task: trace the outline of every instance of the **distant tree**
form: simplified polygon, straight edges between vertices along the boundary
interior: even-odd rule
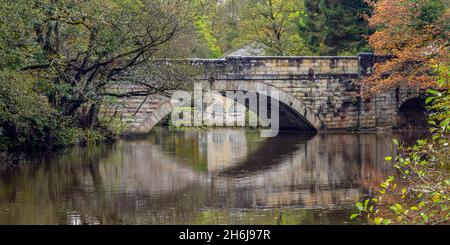
[[[299,21],[302,14],[302,8],[301,1],[295,0],[252,0],[246,2],[242,9],[242,19],[239,24],[240,26],[241,39],[250,42],[256,42],[262,46],[268,55],[299,55],[304,49],[304,45],[299,33],[295,31],[296,25]]]
[[[194,36],[190,38],[197,38],[200,43],[194,52],[194,55],[210,58],[217,58],[221,56],[222,52],[216,33],[219,30],[223,31],[224,27],[220,25],[219,21],[221,21],[218,17],[219,13],[218,11],[221,4],[218,0],[193,0],[192,3],[194,12],[193,16],[197,37]]]
[[[244,1],[238,0],[226,0],[220,10],[221,16],[224,21],[225,28],[224,28],[223,32],[219,32],[219,39],[223,52],[228,52],[239,46],[239,22],[241,18],[239,14],[242,7]]]
[[[324,55],[353,54],[364,49],[367,43],[366,37],[369,33],[368,23],[365,17],[370,11],[370,6],[363,0],[304,0],[305,10],[305,16],[299,24],[299,32],[305,39],[310,50],[315,54]]]
[[[214,0],[195,0],[193,2],[195,15],[194,17],[198,40],[193,51],[193,56],[215,58],[222,56],[223,54],[232,50],[241,44],[239,41],[241,34],[239,27],[240,20],[244,17],[242,14],[242,6],[244,6],[248,0],[226,0],[222,1]],[[196,38],[191,36],[191,39]]]

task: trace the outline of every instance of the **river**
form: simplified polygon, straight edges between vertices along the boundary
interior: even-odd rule
[[[354,209],[354,203],[361,195],[370,194],[374,187],[392,171],[384,162],[385,156],[393,154],[392,134],[358,133],[282,134],[274,138],[260,138],[258,130],[221,128],[201,129],[177,129],[157,128],[146,138],[125,140],[109,146],[80,147],[63,150],[48,154],[39,154],[22,161],[14,168],[3,166],[0,172],[0,224],[356,224],[363,221],[349,221],[348,217]]]

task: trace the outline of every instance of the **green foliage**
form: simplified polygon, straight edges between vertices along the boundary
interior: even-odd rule
[[[4,70],[0,72],[0,152],[5,151],[14,151],[30,149],[37,149],[70,146],[80,144],[90,144],[104,142],[112,138],[113,136],[98,130],[84,129],[73,127],[71,122],[71,118],[61,116],[48,102],[46,97],[36,92],[34,87],[36,83],[32,75],[20,72]]]
[[[42,50],[37,43],[33,43],[33,33],[34,24],[39,20],[43,18],[42,14],[38,11],[27,1],[22,1],[0,0],[0,70],[6,68],[14,69],[19,68],[28,60],[44,61]]]
[[[296,26],[301,20],[303,13],[301,1],[293,0],[265,0],[263,1],[248,1],[243,10],[243,19],[240,24],[242,38],[248,42],[255,41],[260,44],[264,48],[266,55],[276,55],[280,56],[291,55],[299,55],[306,50],[301,34],[296,31]]]
[[[309,54],[303,42],[302,33],[297,32],[297,25],[301,20],[303,13],[302,0],[265,0],[261,1],[247,0],[227,0],[223,1],[205,0],[195,0],[194,4],[196,11],[195,17],[197,29],[199,30],[201,39],[210,52],[209,57],[217,56],[219,52],[226,53],[251,44],[264,49],[266,55],[294,55]]]
[[[233,0],[229,0],[221,2],[214,0],[194,0],[192,3],[194,11],[193,16],[194,22],[197,32],[197,37],[194,36],[186,37],[186,39],[197,39],[192,48],[193,48],[191,56],[197,57],[214,58],[222,56],[224,52],[227,52],[233,49],[240,44],[237,40],[240,36],[240,32],[238,29],[238,25],[242,3],[242,1]]]
[[[206,43],[211,53],[210,56],[212,58],[217,58],[223,55],[221,49],[218,44],[218,41],[213,35],[211,24],[211,22],[209,21],[207,16],[198,16],[196,19],[195,24],[202,40]]]
[[[366,16],[371,15],[371,8],[365,0],[346,0],[342,1],[330,0],[263,0],[259,1],[249,0],[238,1],[234,0],[217,1],[207,0],[195,0],[195,5],[198,12],[197,16],[203,17],[207,16],[208,24],[203,26],[212,27],[199,29],[209,29],[207,33],[212,41],[203,41],[210,49],[219,47],[225,53],[246,45],[255,43],[262,47],[267,55],[354,55],[359,52],[370,51],[365,37],[371,33]]]
[[[13,148],[28,145],[35,147],[48,144],[48,133],[56,126],[53,119],[55,112],[47,102],[46,98],[36,93],[33,89],[33,79],[30,75],[11,71],[0,71],[0,150],[2,151]]]
[[[365,51],[367,43],[365,36],[369,34],[369,29],[367,21],[363,17],[371,11],[365,0],[345,0],[341,1],[331,0],[304,0],[306,15],[299,24],[299,31],[306,41],[309,48],[314,54],[325,55],[353,55],[358,52]]]
[[[93,129],[85,129],[68,126],[64,126],[56,129],[52,133],[53,144],[48,147],[59,148],[68,147],[78,145],[96,145],[111,142],[116,139],[116,135],[109,130]]]
[[[429,0],[425,1],[421,0],[412,1],[416,3],[415,8],[419,8],[421,10],[417,12],[421,13],[416,17],[418,18],[413,19],[411,24],[413,25],[418,29],[426,28],[430,23],[434,23],[445,13],[446,7],[448,10],[448,6],[444,6],[449,3],[447,2],[446,4],[445,0]],[[440,35],[445,35],[444,33],[440,33]],[[447,25],[450,25],[450,24],[447,23]]]

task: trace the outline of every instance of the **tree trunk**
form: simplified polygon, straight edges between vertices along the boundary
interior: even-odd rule
[[[92,129],[95,125],[96,124],[99,110],[99,105],[97,103],[93,103],[95,104],[92,104],[89,110],[87,117],[86,128],[90,128]]]

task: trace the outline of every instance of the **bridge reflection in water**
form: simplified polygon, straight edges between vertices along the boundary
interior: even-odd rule
[[[361,194],[369,192],[389,172],[384,163],[384,157],[391,154],[392,135],[338,133],[310,135],[282,134],[275,138],[260,138],[257,130],[229,129],[181,130],[157,129],[146,139],[126,141],[114,146],[90,149],[76,149],[64,151],[51,156],[38,157],[27,163],[22,163],[19,170],[3,170],[0,182],[0,224],[30,223],[109,224],[314,224],[342,224],[347,222],[355,202]]]

